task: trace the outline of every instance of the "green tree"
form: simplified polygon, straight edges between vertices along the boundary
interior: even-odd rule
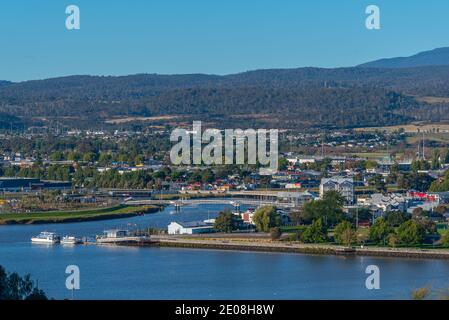
[[[278,168],[280,171],[284,171],[287,170],[289,163],[287,159],[282,157],[280,158],[279,159],[278,164]]]
[[[385,214],[385,218],[389,225],[393,227],[397,227],[406,221],[410,219],[410,217],[408,214],[398,211],[390,211],[392,212],[388,212]]]
[[[327,238],[327,231],[326,227],[322,223],[321,219],[317,219],[303,232],[302,237],[304,242],[307,243],[321,243],[326,242]]]
[[[378,244],[385,244],[387,240],[388,235],[393,231],[393,229],[389,223],[382,217],[376,220],[374,224],[370,227],[369,234],[370,240]]]
[[[449,170],[447,170],[444,175],[444,177],[441,181],[437,180],[433,181],[429,189],[429,191],[434,192],[444,192],[449,191]]]
[[[106,164],[110,163],[111,159],[112,158],[110,154],[103,152],[101,152],[99,156],[99,160],[98,160],[101,166],[102,165],[108,165]]]
[[[335,191],[329,191],[324,194],[323,199],[318,200],[310,201],[304,204],[303,209],[301,214],[304,221],[313,221],[319,219],[327,226],[325,227],[331,226],[337,224],[342,221],[344,217],[343,206],[345,199],[339,192]]]
[[[225,210],[225,211],[220,212],[216,219],[215,220],[214,229],[220,232],[224,232],[229,233],[233,231],[238,229],[239,225],[241,224],[241,220],[239,216],[235,215],[230,211],[229,210]]]
[[[58,151],[53,152],[50,156],[50,160],[53,161],[60,161],[64,160],[64,156],[62,152]]]
[[[397,233],[399,241],[403,244],[410,245],[414,245],[422,243],[424,239],[425,235],[425,231],[420,225],[420,224],[413,220],[409,220],[404,223],[397,229]]]
[[[83,155],[83,159],[81,159],[85,162],[94,162],[96,159],[96,154],[92,152],[88,152]]]
[[[399,239],[396,233],[393,232],[389,234],[387,238],[388,238],[388,242],[389,246],[393,247],[397,247],[396,246],[399,241]]]
[[[386,192],[386,184],[382,176],[380,175],[376,175],[368,180],[369,185],[373,186],[380,192]]]
[[[256,211],[254,215],[253,220],[255,224],[258,231],[265,232],[269,232],[270,228],[280,226],[280,217],[277,213],[276,207],[272,206],[264,206],[256,210]]]
[[[449,247],[449,231],[446,231],[442,236],[440,240],[441,245],[445,247]]]
[[[74,161],[76,161],[80,159],[80,157],[78,153],[74,151],[70,151],[67,155],[67,160]]]
[[[335,241],[339,244],[343,244],[349,246],[356,241],[356,234],[351,223],[348,221],[344,221],[342,222],[336,226],[334,233],[334,237]]]
[[[22,277],[15,273],[8,274],[4,268],[0,264],[0,301],[5,300],[47,300],[45,293],[37,288],[34,284],[29,275]]]

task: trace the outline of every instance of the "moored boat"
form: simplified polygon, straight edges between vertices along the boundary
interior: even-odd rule
[[[59,243],[60,242],[60,238],[56,233],[50,232],[41,232],[39,235],[31,238],[32,243],[51,244]]]
[[[81,239],[77,238],[73,236],[64,236],[61,240],[61,244],[66,245],[73,245],[82,243]]]

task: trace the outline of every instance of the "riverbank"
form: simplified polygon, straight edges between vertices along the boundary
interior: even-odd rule
[[[246,241],[226,239],[217,240],[192,239],[177,237],[156,237],[152,236],[152,239],[158,241],[157,245],[164,247],[186,248],[205,249],[230,250],[248,251],[271,252],[297,253],[306,254],[329,255],[358,256],[392,257],[426,259],[449,259],[449,249],[430,249],[394,248],[366,247],[349,248],[340,246],[313,244],[306,244],[278,242],[264,241]]]
[[[0,225],[34,224],[68,223],[94,221],[115,219],[131,217],[149,213],[154,213],[159,211],[161,207],[152,205],[146,206],[138,206],[138,207],[122,205],[112,207],[77,211],[68,211],[25,213],[8,213],[0,214]]]

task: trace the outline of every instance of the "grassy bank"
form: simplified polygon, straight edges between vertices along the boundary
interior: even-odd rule
[[[112,207],[77,211],[58,211],[46,212],[24,213],[8,213],[0,214],[0,225],[17,224],[36,224],[57,223],[78,222],[113,219],[129,217],[140,215],[146,213],[153,213],[159,210],[159,206],[140,206],[138,207],[122,205]]]

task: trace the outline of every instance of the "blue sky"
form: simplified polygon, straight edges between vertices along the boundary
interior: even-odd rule
[[[111,1],[95,0],[45,0],[40,1],[18,0],[5,0],[0,2],[0,79],[15,81],[46,78],[76,74],[119,75],[138,73],[161,73],[165,74],[190,73],[227,74],[263,68],[288,68],[308,66],[329,67],[349,66],[384,57],[403,56],[438,47],[449,46],[449,0],[370,0],[219,0],[115,0]],[[380,6],[382,29],[377,31],[365,29],[365,9],[370,3]],[[65,29],[65,7],[71,4],[78,5],[81,11],[81,30],[69,31]]]

